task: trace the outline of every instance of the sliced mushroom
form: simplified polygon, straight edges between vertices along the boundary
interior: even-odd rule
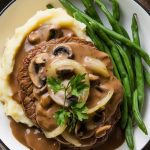
[[[33,83],[37,88],[41,88],[45,83],[46,79],[45,66],[46,61],[48,60],[49,56],[47,53],[42,53],[40,54],[36,56],[34,56],[36,57],[32,59],[29,65],[28,72],[29,70],[29,75]]]
[[[68,58],[72,58],[73,57],[73,53],[71,47],[66,44],[60,44],[55,47],[54,48],[52,52],[54,56],[62,56]]]
[[[47,69],[47,76],[49,77],[53,77],[57,78],[58,76],[57,72],[57,68],[63,67],[65,66],[69,66],[73,68],[74,68],[74,73],[77,74],[86,74],[85,77],[85,82],[88,86],[89,84],[89,80],[88,75],[85,69],[82,65],[75,61],[70,59],[57,59],[55,60],[49,64],[48,63],[46,67]],[[49,86],[49,92],[51,97],[57,104],[64,105],[64,98],[61,96],[65,94],[61,92],[61,91],[57,93],[54,93],[52,89]],[[89,88],[86,88],[80,96],[80,97],[79,101],[83,101],[86,102],[89,94]],[[67,104],[66,102],[66,106],[70,105],[69,104],[69,103]]]
[[[84,58],[84,66],[88,69],[94,72],[94,73],[98,73],[97,74],[105,77],[109,77],[109,73],[106,67],[106,66],[101,60],[87,56]]]
[[[95,130],[97,127],[98,126],[97,123],[96,123],[92,120],[88,119],[90,120],[88,120],[86,126],[87,124],[87,129],[90,130]]]
[[[42,54],[38,54],[35,59],[35,63],[38,64],[45,64],[49,58],[49,55],[46,53],[40,53]]]
[[[57,67],[56,73],[57,71],[58,76],[64,79],[65,78],[66,79],[67,78],[71,78],[69,77],[73,76],[74,72],[74,68],[71,66],[62,66],[58,68]]]
[[[90,150],[92,148],[93,145],[94,147],[94,143],[95,144],[97,140],[95,136],[95,135],[91,137],[86,139],[82,139],[81,142],[82,146],[80,147],[86,148],[83,150],[87,149]],[[89,149],[89,148],[90,148],[90,149]]]
[[[67,107],[74,101],[79,99],[73,96],[70,96],[68,95],[67,100],[66,98],[66,102],[65,99],[65,94],[64,90],[61,90],[56,93],[53,92],[53,90],[49,89],[50,95],[54,102],[58,104],[59,105]],[[63,86],[66,87],[69,81],[70,80],[64,80],[62,83]],[[67,91],[67,92],[69,95],[69,91]],[[65,103],[64,105],[64,100],[65,102]]]
[[[38,31],[33,31],[29,34],[28,39],[31,44],[36,44],[40,43],[40,35]]]
[[[42,88],[38,88],[34,87],[33,90],[34,97],[38,99],[44,94],[48,92],[48,90],[47,86],[43,86]]]
[[[63,36],[63,32],[62,31],[58,26],[54,25],[50,27],[49,30],[49,35],[48,40],[59,38]]]
[[[107,95],[103,98],[98,101],[97,105],[92,108],[88,109],[88,112],[86,113],[91,114],[104,107],[109,101],[113,95],[114,91],[112,88],[110,91],[108,91]]]
[[[31,32],[28,37],[28,41],[32,44],[34,45],[38,44],[43,41],[50,41],[48,40],[59,38],[63,36],[63,33],[59,26],[46,24],[44,25],[43,25],[36,30]]]
[[[106,134],[106,131],[110,129],[111,127],[111,125],[104,125],[106,126],[101,126],[96,129],[96,137],[99,138],[100,138]]]
[[[98,124],[103,124],[105,120],[105,114],[104,110],[99,110],[101,111],[97,111],[92,118],[93,121]]]
[[[52,102],[52,101],[48,93],[47,93],[43,95],[42,95],[40,99],[40,103],[43,108],[49,108],[51,106]]]
[[[97,76],[93,74],[89,74],[89,80],[94,81],[99,80],[99,76]]]
[[[95,129],[99,126],[100,126],[104,125],[105,121],[105,113],[102,109],[102,111],[97,111],[94,115],[94,112],[86,122],[86,126],[87,130],[94,131],[95,131]]]
[[[54,93],[50,88],[49,93],[53,101],[59,105],[64,106],[65,94],[65,92],[64,91],[60,91],[56,93]],[[69,105],[68,101],[66,101],[65,106],[68,107]]]
[[[94,130],[87,130],[86,125],[85,123],[79,122],[76,124],[75,131],[75,135],[81,139],[87,139],[91,137],[95,134]]]
[[[62,137],[68,142],[77,147],[81,147],[82,145],[80,141],[72,134],[70,133],[66,130],[62,133]]]

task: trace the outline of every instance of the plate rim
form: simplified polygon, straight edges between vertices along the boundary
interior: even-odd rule
[[[6,0],[1,2],[5,3],[4,6],[5,7],[0,8],[0,16],[4,14],[4,12],[17,0],[10,0],[6,1]],[[141,7],[145,10],[145,11],[150,17],[150,11],[143,6],[139,1],[135,0],[132,1],[134,1]],[[149,141],[144,147],[142,150],[148,150],[150,147],[150,139]],[[1,143],[3,147],[7,150],[12,150],[8,148],[0,138],[0,145]]]

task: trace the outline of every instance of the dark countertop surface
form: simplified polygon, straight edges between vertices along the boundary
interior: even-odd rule
[[[150,12],[150,0],[138,0],[146,9]]]

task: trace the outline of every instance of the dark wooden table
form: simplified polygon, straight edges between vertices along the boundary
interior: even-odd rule
[[[136,0],[139,1],[144,7],[145,8],[149,11],[150,14],[150,0]]]

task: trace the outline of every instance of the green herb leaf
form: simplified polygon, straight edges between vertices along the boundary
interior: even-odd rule
[[[75,128],[77,121],[78,120],[76,115],[71,111],[70,110],[71,114],[70,117],[68,121],[69,131],[70,132]]]
[[[75,96],[79,97],[79,96],[83,91],[84,90],[89,87],[87,86],[89,85],[85,84],[85,80],[84,82],[85,78],[85,75],[87,74],[79,74],[77,75],[72,77],[69,83],[71,87],[71,94]]]
[[[56,112],[54,116],[56,121],[58,125],[62,126],[63,125],[67,122],[67,120],[70,116],[70,112],[69,112],[64,109],[60,109],[60,110]]]
[[[63,87],[60,80],[52,77],[51,77],[47,79],[47,82],[50,87],[50,89],[51,87],[54,92],[55,93],[56,93],[62,89]]]
[[[51,9],[54,8],[52,4],[48,4],[46,5],[47,9]]]
[[[65,123],[68,124],[69,129],[70,131],[75,128],[75,126],[78,121],[82,121],[86,119],[88,119],[87,111],[88,111],[87,107],[86,107],[84,102],[80,102],[74,101],[71,105],[70,107],[61,109],[55,113],[55,119],[58,125],[64,125]],[[88,88],[88,86],[85,82],[85,78],[86,74],[79,74],[77,75],[72,77],[70,81],[69,82],[65,88],[64,86],[59,79],[58,79],[51,77],[47,79],[47,82],[50,88],[56,93],[61,90],[64,90],[65,92],[65,97],[64,106],[67,96],[67,92],[68,88],[70,90],[71,88],[71,93],[68,94],[70,94],[79,98],[80,94],[87,88]]]
[[[82,121],[86,119],[88,119],[88,115],[87,114],[88,108],[86,107],[84,102],[77,102],[79,103],[74,103],[71,107],[73,112],[77,117],[78,120]]]

